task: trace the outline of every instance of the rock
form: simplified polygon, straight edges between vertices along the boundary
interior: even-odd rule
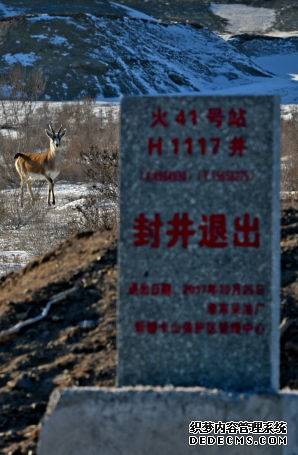
[[[176,84],[179,85],[183,85],[187,84],[187,83],[186,79],[182,76],[174,73],[170,73],[169,76],[172,81]]]
[[[8,386],[13,390],[19,390],[26,389],[24,390],[30,389],[33,385],[33,380],[32,382],[33,375],[30,375],[26,373],[23,373],[15,379],[12,380],[7,383]]]

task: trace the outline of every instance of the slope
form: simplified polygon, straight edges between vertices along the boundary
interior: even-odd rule
[[[45,410],[49,395],[54,387],[98,385],[110,386],[115,384],[116,352],[116,289],[117,279],[116,256],[116,232],[86,233],[72,237],[54,251],[41,257],[17,273],[11,273],[0,281],[0,330],[5,330],[19,322],[39,315],[47,302],[54,296],[70,289],[75,285],[77,290],[66,295],[62,301],[53,305],[48,317],[13,336],[0,339],[0,454],[35,454],[40,420]]]
[[[236,35],[229,38],[228,42],[242,53],[248,57],[265,72],[270,73],[272,77],[264,84],[264,80],[255,81],[250,84],[235,86],[236,87],[219,88],[218,94],[236,94],[261,95],[265,94],[276,95],[280,95],[282,104],[298,104],[297,88],[298,76],[298,66],[297,62],[298,52],[298,40],[297,31],[290,34],[275,32],[274,36],[270,35],[264,36],[265,35],[248,34]]]
[[[62,15],[25,15],[9,17],[0,21],[0,50],[2,57],[0,61],[0,72],[17,63],[27,67],[39,66],[45,73],[47,77],[46,98],[53,100],[69,100],[88,94],[97,99],[119,99],[121,94],[128,95],[174,93],[196,93],[245,85],[257,81],[265,82],[270,74],[260,68],[228,42],[198,25],[165,23],[130,17],[74,13]]]

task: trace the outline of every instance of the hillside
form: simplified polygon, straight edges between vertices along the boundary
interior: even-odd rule
[[[9,274],[0,280],[0,349],[0,454],[35,454],[40,420],[45,410],[50,393],[56,387],[79,386],[110,386],[115,384],[116,362],[116,292],[117,278],[116,255],[116,233],[111,231],[102,234],[90,232],[72,237],[58,248],[26,266],[23,270]],[[68,294],[60,301],[53,305],[47,318],[10,337],[1,338],[4,330],[20,322],[38,316],[51,298],[69,290],[75,286],[75,291]]]
[[[109,16],[100,16],[77,13],[62,16],[36,15],[12,17],[0,22],[1,52],[0,71],[18,62],[29,69],[34,66],[40,67],[47,77],[46,98],[52,100],[71,100],[88,94],[99,100],[108,99],[119,99],[121,94],[128,95],[172,93],[197,93],[215,89],[219,86],[230,87],[247,84],[268,77],[268,73],[257,66],[247,57],[221,38],[206,29],[196,26],[181,24],[169,24],[129,17]]]
[[[20,64],[27,69],[40,68],[46,77],[45,99],[54,101],[63,100],[73,100],[88,95],[98,100],[111,100],[118,101],[121,95],[188,93],[233,93],[262,94],[269,93],[282,95],[284,104],[297,103],[295,86],[297,73],[297,24],[294,20],[295,6],[291,1],[287,7],[280,7],[277,1],[269,8],[260,7],[263,2],[253,2],[255,6],[239,5],[227,5],[224,1],[214,4],[206,0],[197,4],[193,0],[175,1],[167,7],[156,0],[146,2],[123,0],[122,5],[107,1],[68,2],[38,2],[34,0],[16,1],[0,3],[0,57],[0,77],[2,73],[2,97],[9,95],[9,87],[5,82],[5,72],[13,65]],[[277,64],[268,63],[268,57],[273,57]],[[258,15],[264,23],[264,27],[258,23]]]

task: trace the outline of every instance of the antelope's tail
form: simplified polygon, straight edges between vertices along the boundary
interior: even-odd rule
[[[27,158],[26,155],[20,152],[18,153],[14,156],[14,159],[16,159],[20,157],[27,159],[25,158]]]

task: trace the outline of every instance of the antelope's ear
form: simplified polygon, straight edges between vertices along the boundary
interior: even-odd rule
[[[49,130],[45,129],[45,132],[47,136],[51,139],[53,139],[53,135],[52,134]]]
[[[60,140],[63,136],[65,136],[67,130],[65,128],[64,130],[60,136]]]

